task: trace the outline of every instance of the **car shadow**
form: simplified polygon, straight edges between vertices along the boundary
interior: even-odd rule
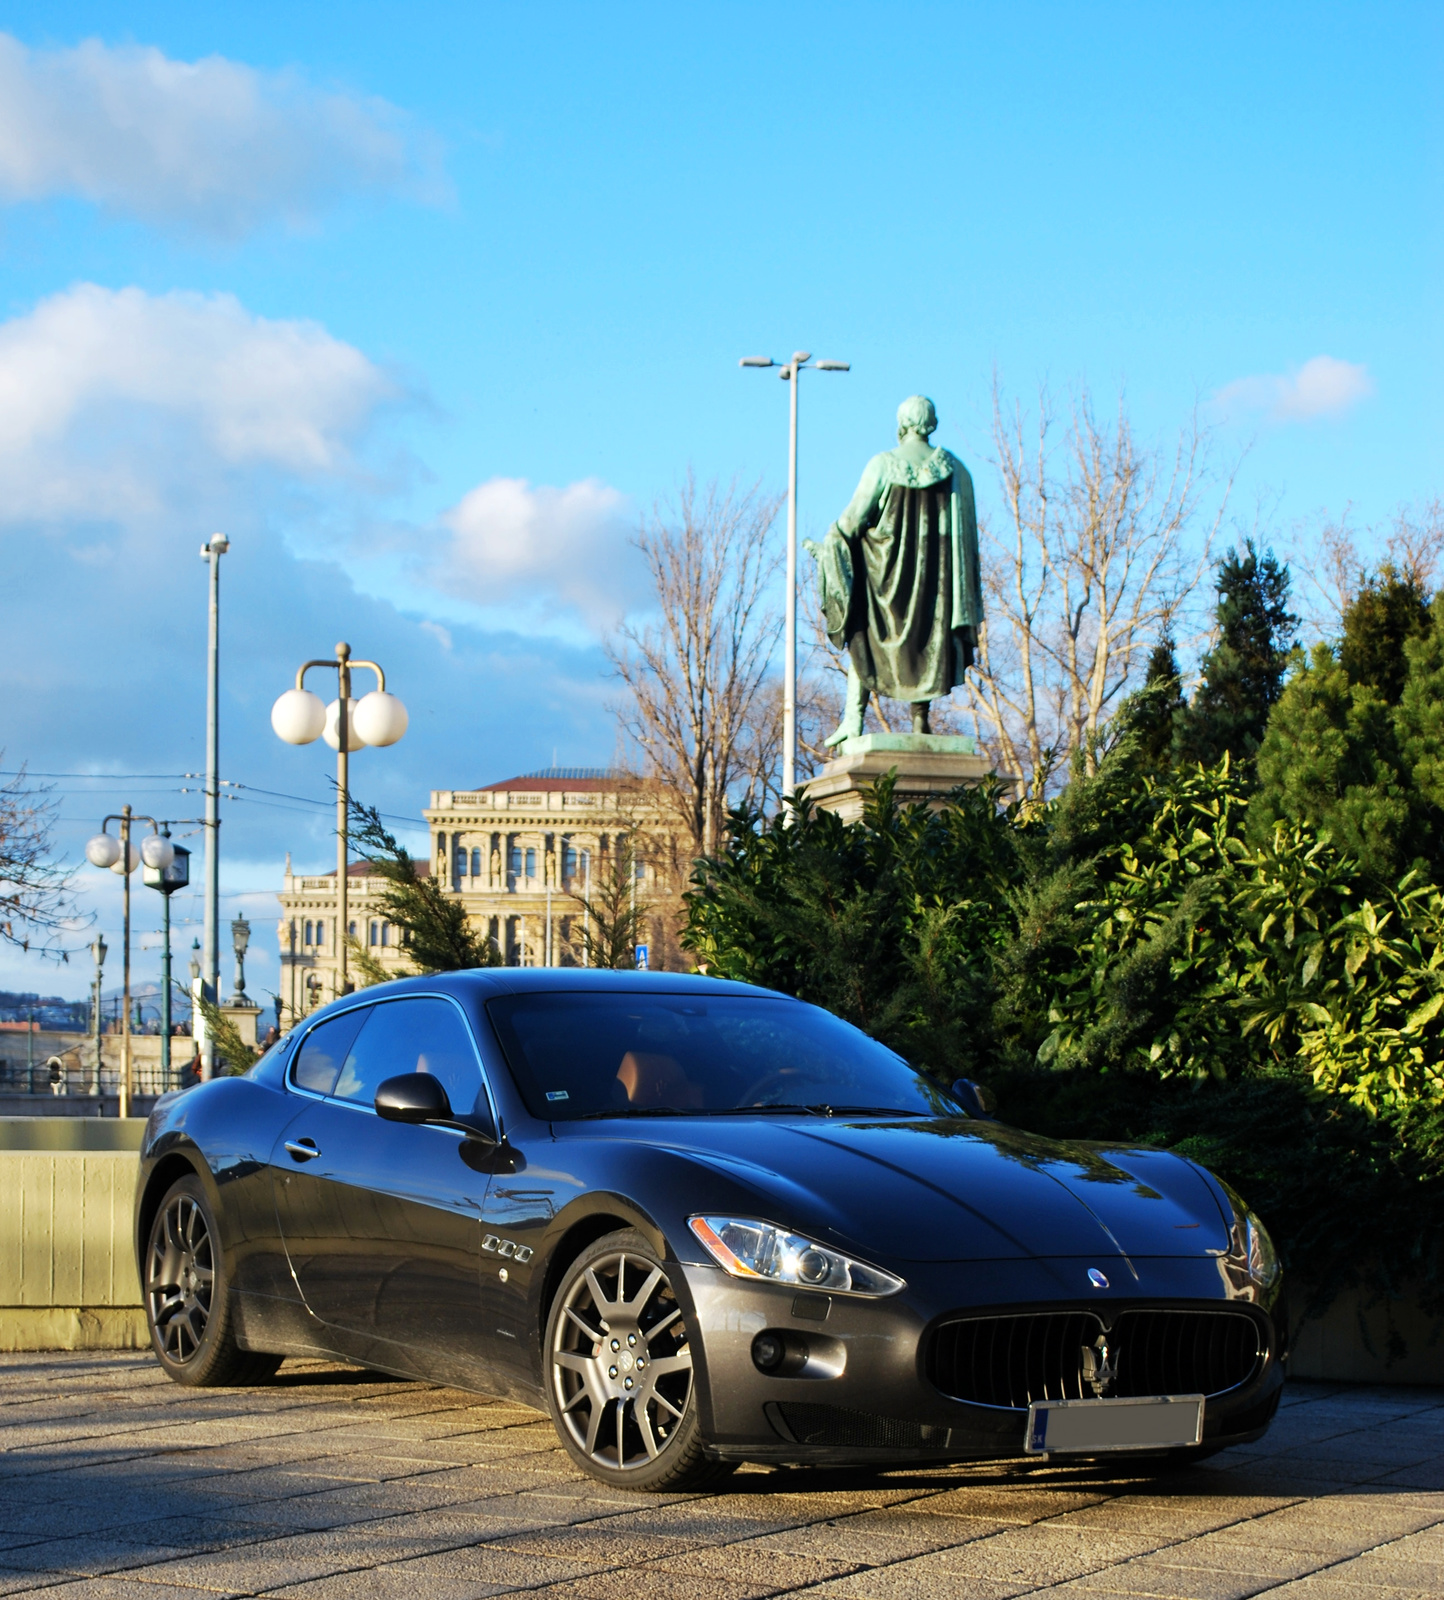
[[[266,1388],[313,1388],[367,1385],[384,1385],[418,1381],[371,1369],[330,1367],[315,1369],[293,1366],[288,1362],[266,1383]]]

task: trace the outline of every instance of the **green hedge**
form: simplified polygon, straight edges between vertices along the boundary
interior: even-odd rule
[[[1052,1136],[1136,1141],[1175,1148],[1202,1161],[1235,1186],[1266,1219],[1288,1264],[1326,1295],[1352,1282],[1441,1302],[1444,1181],[1444,903],[1436,886],[1412,874],[1385,885],[1306,827],[1278,825],[1262,844],[1246,834],[1247,794],[1228,762],[1159,771],[1139,762],[1126,728],[1093,777],[1076,776],[1057,802],[1027,815],[988,789],[960,791],[939,811],[897,806],[885,781],[853,826],[803,804],[793,824],[735,812],[724,851],[695,871],[684,941],[708,972],[772,986],[829,1007],[945,1081],[969,1075],[995,1088],[1005,1120]]]

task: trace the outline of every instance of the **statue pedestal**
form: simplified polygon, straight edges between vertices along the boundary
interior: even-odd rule
[[[895,798],[899,804],[925,803],[939,808],[951,791],[962,785],[973,785],[992,775],[995,769],[971,736],[904,734],[867,734],[843,742],[836,750],[835,758],[800,788],[817,807],[837,813],[848,824],[859,820],[875,782],[896,769]]]
[[[246,1044],[255,1045],[258,1041],[258,1022],[263,1008],[246,1000],[238,1003],[234,996],[231,1001],[219,1007],[220,1013],[234,1024]]]

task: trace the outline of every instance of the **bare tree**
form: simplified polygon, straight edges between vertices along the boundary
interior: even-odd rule
[[[772,597],[780,558],[771,536],[781,499],[711,483],[699,491],[690,472],[674,502],[659,502],[635,538],[652,580],[658,620],[642,625],[626,622],[607,644],[608,656],[627,693],[620,712],[623,727],[641,753],[644,776],[658,784],[697,856],[712,853],[730,800],[761,797],[774,785],[781,725],[769,687],[782,619]]]
[[[1437,497],[1419,506],[1400,506],[1384,530],[1374,527],[1358,532],[1352,522],[1352,506],[1336,519],[1325,520],[1316,533],[1301,530],[1295,537],[1291,563],[1306,581],[1299,597],[1307,624],[1323,636],[1335,635],[1342,625],[1342,618],[1373,570],[1387,570],[1415,583],[1425,594],[1433,594],[1444,575],[1444,501]]]
[[[610,849],[600,852],[585,895],[573,893],[571,897],[582,913],[572,927],[573,954],[586,966],[618,969],[634,967],[637,948],[648,925],[651,902],[638,892],[638,869],[643,860],[641,835],[635,831],[617,835]]]
[[[1111,419],[1101,422],[1085,389],[1073,396],[1063,439],[1056,444],[1053,410],[1044,392],[1033,415],[1006,399],[995,381],[993,440],[1004,508],[980,527],[987,622],[965,690],[981,736],[1003,770],[1017,773],[1026,797],[1040,799],[1077,749],[1090,767],[1097,735],[1150,651],[1202,578],[1231,487],[1231,478],[1220,486],[1200,534],[1204,497],[1214,486],[1206,437],[1195,414],[1166,452],[1139,442],[1121,398]]]
[[[57,808],[45,787],[31,787],[24,766],[0,787],[0,937],[27,952],[34,948],[42,954],[62,961],[69,958],[62,942],[65,934],[76,930],[72,882],[69,872],[53,859],[53,831]]]

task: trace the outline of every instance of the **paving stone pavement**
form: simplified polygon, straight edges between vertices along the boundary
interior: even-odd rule
[[[516,1593],[580,1600],[743,1600],[796,1593],[828,1600],[905,1600],[943,1595],[982,1600],[1028,1595],[1226,1600],[1264,1594],[1283,1600],[1440,1600],[1444,1595],[1444,1390],[1292,1384],[1268,1438],[1185,1471],[1154,1477],[1124,1462],[1108,1470],[1022,1461],[872,1473],[744,1467],[718,1494],[651,1496],[613,1491],[574,1472],[544,1418],[517,1406],[317,1362],[287,1362],[275,1382],[259,1389],[191,1391],[172,1386],[144,1353],[0,1355],[0,1595],[39,1593],[134,1600],[261,1595],[313,1600],[448,1600]]]

